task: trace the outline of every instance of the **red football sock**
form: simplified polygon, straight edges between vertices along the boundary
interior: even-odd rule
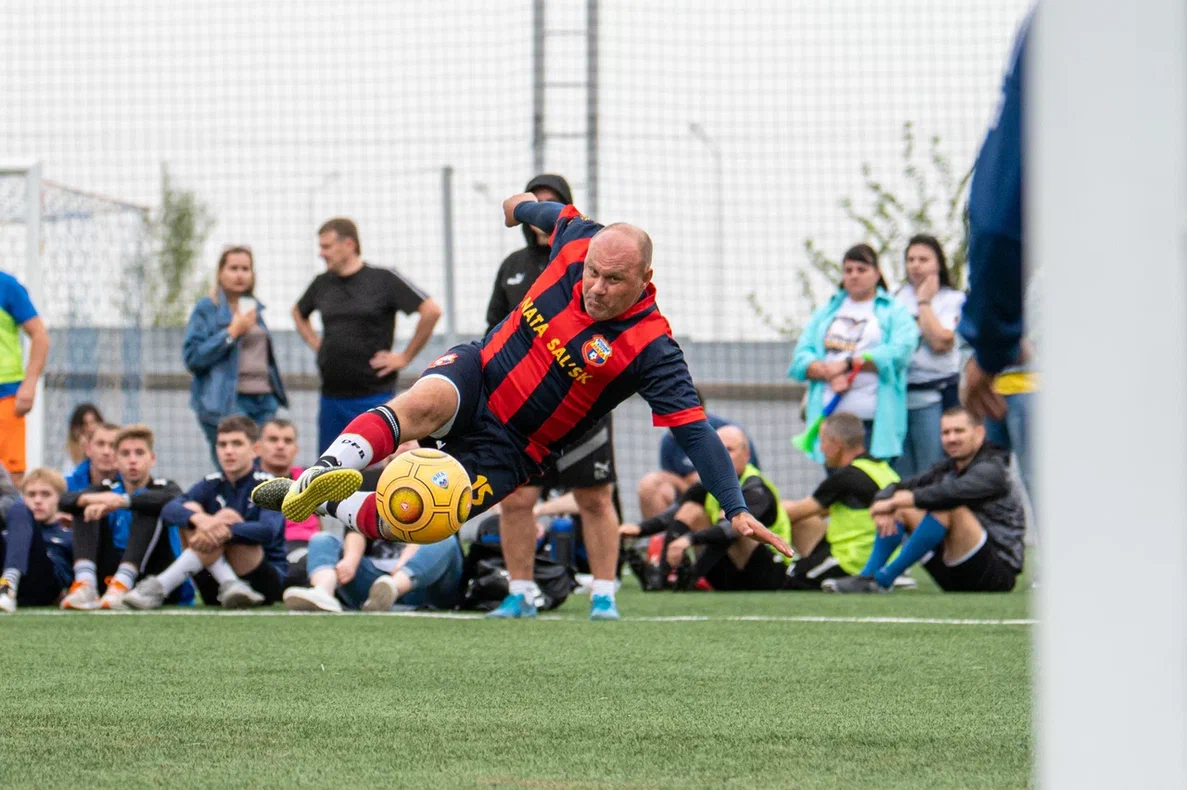
[[[380,406],[367,411],[352,420],[321,458],[332,459],[335,465],[361,470],[393,453],[399,444],[399,424],[393,411],[388,406]]]
[[[375,493],[357,492],[341,502],[330,502],[326,504],[326,509],[329,515],[338,519],[349,529],[358,532],[368,539],[377,540],[383,539],[378,530],[378,518]]]

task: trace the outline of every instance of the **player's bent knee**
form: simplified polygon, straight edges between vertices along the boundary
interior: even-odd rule
[[[397,396],[392,405],[400,421],[402,434],[426,435],[449,422],[457,412],[459,403],[458,393],[453,384],[447,380],[439,377],[421,378],[411,389]]]
[[[613,496],[613,489],[611,484],[604,484],[587,488],[574,489],[573,494],[579,508],[584,512],[597,513],[602,514],[614,511]]]
[[[533,509],[540,496],[540,489],[533,486],[522,486],[501,500],[500,507],[503,515],[511,517],[531,517]]]

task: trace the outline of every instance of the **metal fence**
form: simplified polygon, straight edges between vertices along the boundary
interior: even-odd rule
[[[34,298],[55,333],[43,423],[45,458],[57,464],[68,408],[86,398],[108,404],[115,420],[146,419],[164,436],[162,466],[183,480],[205,471],[206,452],[187,404],[177,329],[154,329],[163,291],[158,259],[164,169],[174,192],[189,195],[213,222],[182,288],[191,303],[211,278],[218,251],[228,242],[252,244],[259,292],[274,329],[287,329],[289,307],[323,266],[316,256],[316,227],[332,214],[357,220],[367,261],[400,269],[448,308],[432,348],[481,331],[495,269],[523,238],[502,226],[498,203],[540,169],[561,172],[574,184],[577,204],[603,221],[631,220],[655,238],[658,300],[713,398],[711,408],[746,425],[787,494],[804,493],[816,472],[787,445],[798,421],[795,391],[780,388],[790,351],[788,336],[829,289],[827,259],[859,239],[883,246],[892,281],[905,234],[923,225],[959,246],[962,181],[993,112],[1004,61],[1028,0],[796,0],[745,0],[725,5],[704,0],[518,0],[440,4],[346,0],[329,5],[266,0],[160,4],[145,0],[13,0],[0,8],[0,43],[7,66],[0,90],[0,162],[39,163],[43,184],[35,213],[29,204],[21,165],[0,176],[0,267],[39,284]],[[621,409],[618,443],[626,490],[653,464],[658,433],[647,427],[640,404]],[[282,368],[296,385],[292,415],[306,436],[313,436],[312,358],[291,337],[281,336]],[[36,212],[40,239],[31,250],[27,225]]]

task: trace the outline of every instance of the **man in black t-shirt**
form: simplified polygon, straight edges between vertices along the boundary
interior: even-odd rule
[[[320,252],[328,270],[314,279],[292,310],[296,329],[308,345],[315,351],[322,382],[319,410],[319,451],[324,451],[356,416],[391,399],[396,389],[398,372],[409,364],[424,346],[442,312],[439,304],[397,272],[365,264],[362,258],[357,228],[350,219],[336,218],[328,221],[318,230]],[[420,315],[416,331],[403,352],[392,352],[397,312]],[[320,338],[308,319],[315,310],[320,313],[324,330]]]
[[[792,541],[797,553],[797,560],[789,572],[787,589],[818,590],[826,580],[847,577],[860,573],[866,564],[875,541],[875,529],[870,507],[881,489],[898,481],[898,476],[886,462],[871,458],[865,446],[864,424],[861,419],[850,413],[841,412],[828,417],[820,431],[820,446],[828,467],[834,470],[810,496],[794,502],[784,502],[783,506],[792,524]]]

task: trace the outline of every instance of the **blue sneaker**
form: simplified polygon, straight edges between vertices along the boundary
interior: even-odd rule
[[[496,609],[487,613],[486,617],[500,619],[536,618],[538,611],[534,603],[530,602],[521,594],[509,594]]]
[[[594,621],[609,620],[615,621],[620,620],[620,615],[614,597],[603,595],[597,595],[591,597],[590,620]]]

